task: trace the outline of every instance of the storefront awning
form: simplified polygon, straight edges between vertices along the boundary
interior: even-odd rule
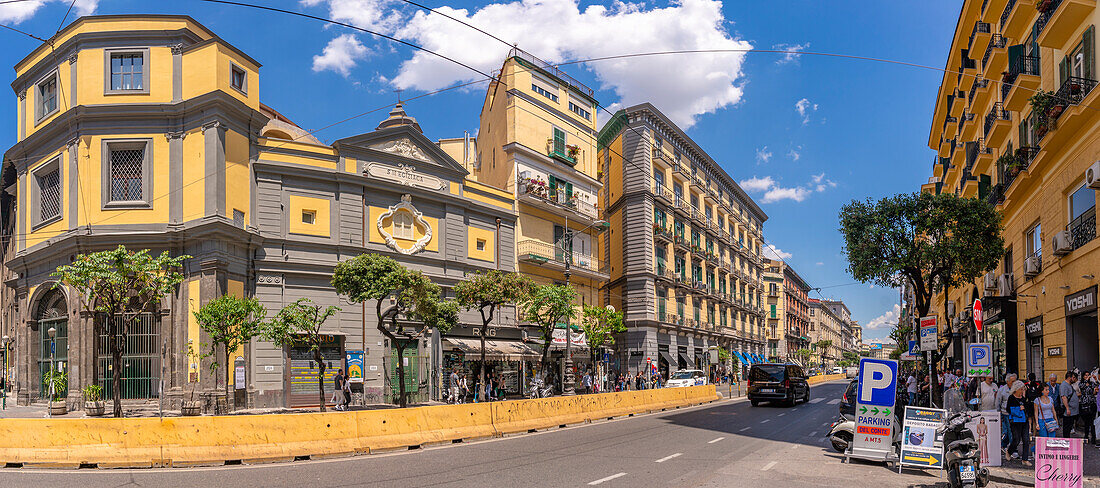
[[[486,360],[503,360],[514,361],[540,359],[540,353],[522,341],[502,340],[485,340],[485,346]],[[462,338],[448,338],[444,340],[444,350],[462,352],[467,360],[479,360],[481,351],[480,339]]]
[[[659,353],[660,357],[664,359],[671,366],[677,364],[677,362],[675,358],[668,352],[663,351]]]
[[[694,369],[695,365],[693,360],[685,354],[681,353],[677,354],[679,355],[680,360],[684,362],[687,366],[687,368]]]

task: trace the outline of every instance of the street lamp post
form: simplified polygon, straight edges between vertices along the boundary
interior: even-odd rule
[[[570,321],[566,318],[565,337],[566,341],[564,357],[564,369],[562,391],[563,395],[575,395],[575,379],[573,371],[573,361],[571,353],[571,326]],[[570,286],[572,251],[572,240],[574,232],[570,229],[568,215],[565,218],[565,228],[562,236],[555,244],[555,249],[560,245],[562,250],[565,269],[564,272],[565,284],[566,288]],[[602,227],[608,224],[603,220],[598,220],[578,231],[582,233],[593,227],[598,225]]]
[[[48,396],[47,405],[48,416],[52,417],[52,403],[55,394],[53,376],[55,364],[55,340],[57,331],[55,327],[51,326],[47,332],[50,339],[50,368],[51,378]]]
[[[0,341],[2,344],[4,357],[3,362],[3,382],[0,386],[0,390],[2,390],[2,408],[6,410],[6,401],[8,394],[8,361],[10,344],[12,340],[8,335],[4,335]]]

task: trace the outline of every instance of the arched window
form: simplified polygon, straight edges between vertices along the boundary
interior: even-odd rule
[[[67,306],[64,294],[59,289],[49,290],[40,300],[34,317],[37,321],[38,330],[40,339],[39,375],[40,379],[44,379],[45,374],[52,369],[63,372],[68,371],[67,360],[68,344],[67,340],[68,328],[68,317]],[[47,390],[43,382],[40,390],[43,397],[47,396]],[[52,328],[56,331],[52,340],[48,331]],[[51,355],[51,343],[53,346]]]
[[[410,240],[414,239],[414,228],[413,217],[408,212],[400,211],[394,214],[393,218],[394,236],[397,238]]]

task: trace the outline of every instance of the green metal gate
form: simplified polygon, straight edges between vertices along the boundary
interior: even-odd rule
[[[122,384],[121,399],[153,399],[159,396],[161,366],[159,320],[154,314],[142,314],[138,319],[130,324],[128,336],[126,340],[122,357]],[[108,333],[121,317],[112,317],[115,323],[104,322],[98,342],[99,383],[104,389],[104,398],[113,398],[113,372],[115,368],[108,345]],[[108,316],[100,315],[97,320],[106,320]]]
[[[402,363],[405,374],[405,390],[410,402],[419,401],[419,391],[420,361],[417,340],[403,340],[404,347]],[[389,381],[391,398],[397,399],[401,391],[397,372],[398,356],[398,349],[395,345],[391,350],[389,361]]]

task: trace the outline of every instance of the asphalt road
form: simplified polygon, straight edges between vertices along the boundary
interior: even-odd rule
[[[791,408],[764,404],[754,408],[741,399],[530,434],[384,454],[264,465],[136,470],[41,470],[26,468],[0,469],[0,487],[77,486],[82,488],[136,486],[144,487],[203,486],[223,488],[289,486],[314,488],[353,486],[404,487],[437,486],[519,487],[536,486],[599,486],[603,487],[700,486],[896,486],[939,482],[938,475],[899,475],[881,466],[866,464],[841,464],[823,436],[824,429],[837,416],[837,405],[847,380],[813,386],[811,402]]]

